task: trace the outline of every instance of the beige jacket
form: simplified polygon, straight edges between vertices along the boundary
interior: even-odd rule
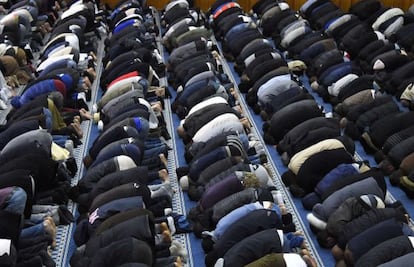
[[[288,168],[296,175],[303,164],[308,158],[317,153],[323,151],[344,148],[344,147],[343,143],[336,139],[326,139],[315,144],[295,154],[291,159],[289,165],[288,163]]]

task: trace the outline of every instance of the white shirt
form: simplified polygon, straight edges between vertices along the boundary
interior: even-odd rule
[[[332,96],[338,96],[338,95],[342,88],[343,88],[348,84],[359,77],[358,75],[352,73],[343,77],[338,80],[333,84],[329,86],[328,87],[328,93]]]
[[[221,96],[214,96],[210,98],[208,98],[206,99],[192,107],[188,113],[186,117],[186,118],[197,111],[198,111],[210,105],[215,104],[219,104],[223,103],[224,104],[228,104],[227,100],[225,99]],[[182,119],[180,123],[181,127],[185,122],[185,119]]]
[[[196,133],[193,138],[193,142],[206,142],[212,138],[224,132],[231,131],[235,131],[240,133],[244,132],[244,128],[238,117],[232,113],[225,113],[227,114],[220,115],[215,118],[200,128]]]

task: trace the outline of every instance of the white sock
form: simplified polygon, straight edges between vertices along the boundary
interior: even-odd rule
[[[168,216],[167,219],[168,226],[170,230],[171,234],[172,235],[173,235],[177,232],[176,231],[174,220],[171,216]]]
[[[179,242],[174,240],[171,245],[169,249],[171,254],[171,256],[180,256],[183,260],[185,263],[187,259],[187,252],[182,246]]]
[[[172,213],[172,209],[170,208],[165,208],[164,211],[164,215],[168,215]]]

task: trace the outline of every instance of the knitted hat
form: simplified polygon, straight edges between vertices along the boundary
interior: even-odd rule
[[[245,188],[250,187],[257,188],[261,186],[263,184],[259,183],[261,182],[256,176],[256,175],[250,172],[245,172],[244,175],[243,180],[243,184]]]
[[[384,202],[377,196],[372,194],[367,194],[369,195],[363,195],[359,197],[361,200],[369,206],[373,208],[378,208],[376,209],[382,208],[386,207],[385,206]]]
[[[260,184],[266,184],[267,182],[270,178],[269,174],[264,166],[258,164],[254,164],[250,166],[252,173],[254,173],[258,179]]]

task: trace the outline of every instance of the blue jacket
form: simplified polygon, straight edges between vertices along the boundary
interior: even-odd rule
[[[65,95],[65,86],[63,82],[57,79],[49,79],[42,81],[38,82],[27,88],[25,90],[21,96],[16,96],[12,99],[11,103],[14,108],[20,108],[21,106],[26,104],[33,100],[36,97],[40,95],[49,93],[55,91],[59,91],[64,92],[61,94]]]
[[[314,192],[310,193],[301,199],[302,203],[305,208],[310,210],[316,204],[322,201],[321,197],[327,188],[328,189],[333,184],[337,181],[344,178],[344,177],[358,173],[358,170],[351,164],[340,164],[326,175],[319,182],[315,188]]]

